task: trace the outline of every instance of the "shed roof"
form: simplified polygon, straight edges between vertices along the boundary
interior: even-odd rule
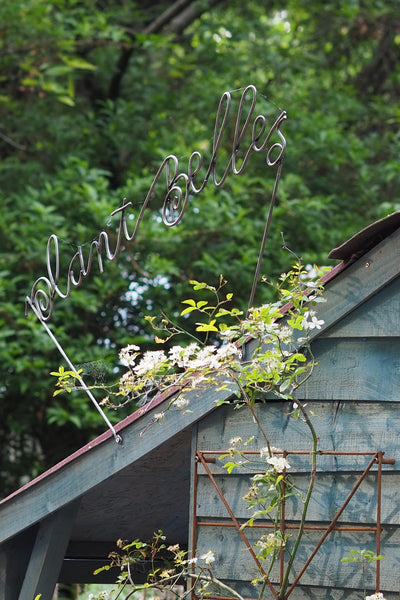
[[[32,564],[32,557],[38,561],[52,552],[62,565],[60,581],[90,582],[93,568],[114,549],[116,539],[150,538],[155,528],[161,528],[170,540],[185,546],[188,538],[192,431],[198,421],[217,408],[215,401],[230,398],[232,390],[218,390],[216,385],[191,403],[191,412],[168,413],[163,424],[152,425],[155,414],[168,405],[169,398],[161,394],[114,427],[122,435],[123,445],[116,444],[111,430],[106,432],[58,464],[0,502],[0,568],[0,584],[6,590],[14,584],[7,579],[7,564],[17,559],[26,581],[37,576],[37,565]],[[331,253],[331,257],[340,257],[344,260],[323,277],[327,286],[325,294],[327,302],[318,305],[319,317],[325,320],[325,331],[400,275],[400,212],[367,228]],[[59,556],[54,550],[55,535]],[[21,548],[25,551],[25,559],[21,559]],[[48,540],[45,545],[37,540]],[[24,598],[22,593],[14,598]]]
[[[397,211],[385,217],[374,222],[355,234],[348,240],[343,243],[329,252],[328,258],[343,260],[346,265],[349,261],[353,261],[363,255],[400,227],[400,211]]]

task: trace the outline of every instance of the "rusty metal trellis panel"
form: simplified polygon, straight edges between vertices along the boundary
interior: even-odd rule
[[[304,530],[318,530],[323,532],[321,537],[311,554],[308,558],[285,594],[285,600],[289,597],[325,540],[332,531],[346,531],[375,532],[376,544],[376,555],[380,554],[382,529],[381,522],[382,470],[382,464],[395,464],[395,460],[391,458],[384,458],[384,451],[349,452],[331,451],[319,451],[317,455],[327,455],[357,457],[371,457],[368,463],[342,505],[328,525],[305,525]],[[249,551],[261,574],[266,574],[252,547],[227,501],[208,465],[216,462],[215,456],[227,454],[227,451],[196,451],[194,469],[194,488],[192,530],[192,552],[194,557],[198,527],[232,527],[236,529]],[[377,465],[377,476],[376,491],[377,495],[376,510],[376,525],[366,526],[358,525],[338,525],[338,520],[347,506],[374,465]],[[225,507],[232,522],[199,521],[197,517],[197,498],[198,464],[201,464]],[[298,529],[299,525],[290,524],[285,521],[285,502],[283,502],[282,515],[280,527],[282,535],[289,529]],[[279,587],[282,583],[285,563],[283,548],[280,557],[280,576]],[[283,456],[294,455],[311,455],[311,451],[282,451]],[[380,582],[380,561],[376,561],[376,575],[375,580],[376,590],[379,590]],[[255,523],[251,528],[272,529],[275,525],[267,523]],[[279,597],[271,582],[267,579],[268,586],[274,598]],[[245,451],[242,455],[259,455],[258,451]],[[226,600],[224,596],[206,596],[211,599]],[[194,592],[192,598],[198,598]]]

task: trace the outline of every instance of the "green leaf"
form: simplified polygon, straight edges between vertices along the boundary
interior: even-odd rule
[[[208,287],[206,283],[202,282],[199,282],[195,280],[189,280],[189,282],[194,288],[196,290],[204,289]]]
[[[292,384],[293,383],[289,380],[291,379],[287,379],[283,381],[283,382],[279,387],[279,392],[282,393],[286,391]]]
[[[184,304],[189,304],[191,306],[196,307],[196,303],[195,300],[191,299],[187,299],[180,302]]]
[[[38,83],[38,79],[35,79],[31,77],[27,78],[25,78],[22,80],[22,84],[26,86],[36,86]]]
[[[111,567],[110,565],[105,565],[97,569],[92,573],[95,575],[97,575],[104,571],[108,571],[112,568]]]
[[[209,302],[201,300],[203,301],[198,301],[196,305],[197,308],[199,309],[203,308],[209,304],[207,303]],[[213,307],[208,307],[211,308]]]
[[[45,72],[47,76],[63,76],[71,73],[71,67],[67,65],[57,65],[53,66],[47,67]]]
[[[88,70],[96,70],[97,66],[91,63],[80,57],[76,56],[73,57],[65,55],[61,55],[60,57],[66,65],[75,69]]]
[[[195,306],[191,306],[186,308],[179,314],[182,316],[191,312],[197,309],[196,308]]]
[[[216,320],[214,319],[207,324],[206,322],[205,324],[197,323],[196,331],[203,332],[208,332],[212,331],[214,332],[218,332],[218,328],[215,325]]]
[[[231,311],[224,308],[220,308],[216,314],[216,316],[217,318],[222,316],[231,315]]]
[[[75,102],[74,101],[71,97],[64,95],[57,95],[57,99],[62,103],[64,104],[72,107],[75,106]]]
[[[341,562],[357,562],[360,560],[356,557],[345,557],[341,559]]]
[[[232,462],[228,462],[224,464],[223,467],[224,468],[226,469],[228,474],[231,474],[234,469],[237,465],[236,463]]]

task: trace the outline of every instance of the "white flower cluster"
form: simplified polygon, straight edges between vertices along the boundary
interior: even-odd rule
[[[199,559],[204,560],[207,566],[212,566],[215,560],[215,552],[210,550],[208,552],[201,555]]]
[[[242,443],[242,438],[237,436],[230,439],[230,446],[234,447],[235,446],[240,446]]]
[[[282,450],[273,446],[270,446],[270,448],[266,447],[261,448],[259,452],[262,459],[266,459],[270,457],[270,453],[282,453]]]
[[[290,469],[291,467],[287,460],[283,457],[272,456],[272,457],[267,458],[266,462],[270,465],[271,465],[275,473],[281,473],[286,469]]]
[[[240,359],[241,351],[234,343],[227,343],[218,348],[212,345],[209,345],[202,348],[196,343],[192,343],[186,347],[175,346],[170,349],[167,356],[163,351],[149,351],[144,353],[138,364],[134,363],[141,349],[135,345],[129,345],[121,350],[119,354],[120,362],[124,365],[131,368],[137,376],[144,376],[158,369],[163,366],[168,366],[194,370],[205,368],[213,370],[221,367],[223,363],[234,358]]]
[[[180,368],[188,368],[193,358],[200,349],[197,343],[192,343],[186,347],[182,347],[178,345],[172,347],[169,351],[169,359],[171,364],[176,366]]]
[[[107,591],[102,591],[97,595],[96,595],[92,593],[89,594],[88,599],[89,600],[111,600],[111,596],[109,592]]]
[[[320,275],[319,270],[314,266],[316,265],[308,264],[303,268],[306,272],[301,275],[301,279],[305,281],[307,281],[307,285],[315,285],[314,280],[316,280]]]
[[[178,410],[183,410],[189,405],[189,401],[188,399],[181,396],[178,396],[173,402],[173,407],[177,409]]]
[[[278,371],[280,371],[283,367],[283,363],[279,359],[277,356],[269,356],[271,357],[267,357],[263,363],[263,366],[267,372]]]
[[[120,350],[119,357],[120,361],[123,365],[131,368],[138,376],[142,376],[157,369],[163,364],[167,362],[167,357],[163,351],[149,351],[144,353],[138,364],[135,364],[136,359],[139,355],[140,351],[139,347],[135,345],[129,345]]]
[[[365,598],[365,600],[386,600],[381,592],[375,592],[375,593],[371,595],[367,595]]]
[[[282,325],[276,332],[276,334],[279,340],[284,344],[288,344],[292,342],[293,340],[293,332],[292,328],[286,325]]]
[[[198,351],[195,358],[191,361],[190,368],[194,370],[203,369],[215,370],[220,368],[221,364],[216,354],[216,347],[212,346],[206,346]]]
[[[306,330],[321,329],[321,327],[324,323],[324,320],[316,318],[316,314],[314,310],[309,310],[305,312],[303,321],[302,322],[302,327]]]
[[[138,346],[131,344],[122,349],[119,354],[120,363],[128,367],[134,364],[135,360],[141,350]]]
[[[144,353],[144,354],[140,361],[134,368],[135,373],[139,376],[142,376],[154,371],[161,367],[161,366],[167,362],[167,357],[163,351],[149,351]]]
[[[228,343],[218,348],[217,353],[218,356],[221,360],[228,359],[235,357],[240,359],[241,355],[241,350],[233,343]]]
[[[269,533],[268,535],[264,535],[256,542],[255,546],[263,550],[280,550],[284,545],[284,543],[280,536],[279,536],[274,533]]]
[[[169,359],[171,364],[183,368],[195,370],[199,368],[208,368],[213,369],[221,366],[221,361],[235,356],[240,357],[240,350],[234,343],[227,343],[219,348],[209,345],[202,348],[195,342],[186,347],[175,346],[169,350]]]

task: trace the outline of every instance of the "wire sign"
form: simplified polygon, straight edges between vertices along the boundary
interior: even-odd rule
[[[233,108],[231,92],[225,91],[220,100],[216,115],[213,138],[211,159],[206,165],[200,151],[193,151],[187,162],[187,168],[182,169],[178,159],[174,154],[168,155],[160,164],[138,214],[132,214],[132,202],[123,201],[122,205],[111,213],[111,217],[117,216],[119,220],[115,241],[111,244],[109,234],[104,230],[89,244],[85,245],[86,253],[80,246],[72,257],[65,271],[61,272],[58,238],[54,233],[49,237],[46,250],[46,274],[36,279],[26,300],[26,315],[31,309],[44,327],[73,372],[78,372],[47,325],[53,314],[56,296],[63,299],[70,297],[73,287],[79,287],[90,274],[94,262],[100,272],[104,271],[103,260],[116,261],[124,243],[134,242],[144,215],[156,193],[163,186],[162,220],[167,227],[173,227],[181,222],[187,208],[190,196],[200,194],[210,181],[217,189],[223,185],[229,174],[242,175],[252,153],[264,153],[267,167],[276,167],[275,183],[272,192],[249,301],[250,308],[253,304],[263,256],[267,239],[286,147],[286,140],[280,129],[287,116],[284,110],[270,125],[267,116],[256,113],[257,91],[252,84],[243,90],[235,112]],[[81,379],[83,388],[102,415],[118,443],[122,441],[88,388]],[[223,163],[220,149],[226,142],[228,130],[233,132],[230,153]]]

